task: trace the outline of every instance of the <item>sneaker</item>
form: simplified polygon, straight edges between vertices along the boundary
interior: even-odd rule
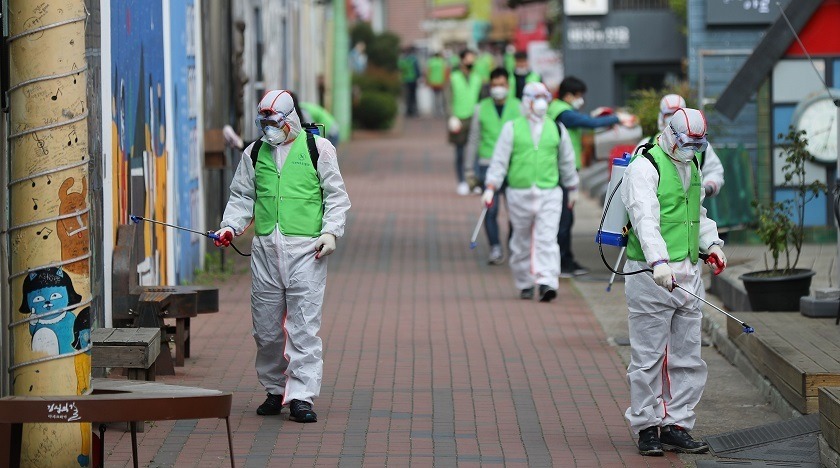
[[[700,441],[695,441],[686,430],[679,426],[673,425],[662,427],[660,438],[662,447],[664,450],[682,453],[691,453],[693,454],[704,453],[709,450],[709,446],[706,442]]]
[[[556,298],[557,294],[556,290],[546,285],[539,285],[539,295],[540,293],[539,300],[541,302],[549,302]]]
[[[488,263],[492,265],[502,265],[504,262],[504,254],[501,245],[495,245],[491,247],[490,253],[488,259]]]
[[[304,423],[317,422],[317,415],[312,409],[312,405],[306,401],[298,400],[292,400],[289,405],[290,409],[290,419],[299,422]]]
[[[526,300],[530,300],[534,298],[534,288],[532,287],[533,288],[522,289],[520,292],[520,299]]]
[[[456,193],[461,196],[465,196],[469,194],[470,190],[469,185],[465,182],[460,182],[457,187],[456,189]]]
[[[589,273],[588,269],[582,266],[575,261],[569,266],[565,266],[561,265],[560,278],[570,278],[585,275]]]
[[[282,409],[283,399],[283,395],[277,395],[267,394],[267,397],[264,403],[259,406],[255,412],[259,415],[279,415]]]
[[[576,276],[580,276],[585,275],[589,273],[589,270],[576,262],[573,262],[573,266],[572,271],[575,277]]]
[[[476,195],[481,195],[483,194],[483,190],[481,186],[477,186],[472,189],[472,193]]]
[[[649,456],[664,456],[663,447],[658,432],[658,426],[652,426],[639,431],[639,438],[638,447],[640,455]]]

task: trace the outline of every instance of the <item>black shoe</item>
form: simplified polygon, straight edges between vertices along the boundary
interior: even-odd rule
[[[557,291],[549,286],[543,285],[539,285],[539,302],[549,302],[553,300],[557,295]]]
[[[289,405],[290,409],[290,419],[299,422],[304,423],[317,422],[317,415],[312,409],[312,405],[306,401],[298,400],[292,400]]]
[[[682,453],[690,453],[694,454],[707,452],[709,449],[708,443],[701,441],[695,441],[686,430],[681,427],[674,425],[670,425],[662,428],[660,439],[664,450]]]
[[[534,288],[532,287],[533,288],[522,289],[520,292],[520,299],[526,300],[530,300],[534,298]]]
[[[259,406],[255,412],[259,415],[279,415],[282,409],[283,399],[283,395],[277,395],[267,394],[267,397],[264,403]]]
[[[640,455],[649,456],[662,456],[664,455],[662,442],[660,442],[660,438],[658,434],[658,426],[652,426],[639,431],[639,438],[638,447]]]

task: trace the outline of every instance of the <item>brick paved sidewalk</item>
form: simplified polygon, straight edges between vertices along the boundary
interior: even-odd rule
[[[357,140],[341,148],[341,163],[353,204],[347,234],[332,257],[321,334],[326,346],[322,396],[314,403],[320,422],[306,425],[288,421],[286,409],[281,417],[259,417],[254,409],[265,399],[252,367],[256,348],[250,335],[249,274],[238,274],[219,285],[222,311],[193,321],[192,356],[174,377],[159,378],[162,382],[216,388],[234,393],[232,420],[236,465],[251,467],[275,466],[573,466],[590,467],[683,466],[674,454],[660,459],[639,457],[622,414],[629,400],[624,368],[590,310],[568,282],[562,282],[558,301],[548,304],[518,300],[507,266],[486,266],[486,239],[476,251],[469,250],[469,237],[479,212],[479,197],[456,197],[452,165],[453,149],[445,143],[443,123],[428,120],[407,122],[403,138]],[[155,423],[139,436],[141,465],[155,467],[228,466],[224,422],[204,420]],[[129,435],[112,429],[106,436],[107,466],[130,466]]]

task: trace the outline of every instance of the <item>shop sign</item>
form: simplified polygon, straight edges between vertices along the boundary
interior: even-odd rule
[[[604,26],[596,21],[590,21],[586,22],[569,22],[569,28],[567,34],[567,47],[570,49],[624,49],[630,47],[630,31],[629,27],[620,25],[612,26]]]

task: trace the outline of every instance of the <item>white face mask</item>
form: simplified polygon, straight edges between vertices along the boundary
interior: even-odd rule
[[[490,88],[490,95],[494,100],[499,101],[503,100],[507,97],[508,93],[508,88],[504,86],[494,86]]]
[[[287,134],[285,130],[280,128],[271,126],[266,126],[263,131],[265,135],[266,142],[270,144],[275,146],[282,143],[286,140]]]
[[[548,106],[548,101],[543,98],[539,98],[534,100],[532,106],[532,111],[535,116],[540,117],[545,116]]]
[[[682,148],[677,148],[674,153],[673,157],[678,160],[682,162],[686,163],[692,160],[695,156],[695,152],[693,148],[687,147]]]
[[[584,98],[580,97],[574,99],[571,103],[572,106],[577,110],[583,107],[584,103]]]

